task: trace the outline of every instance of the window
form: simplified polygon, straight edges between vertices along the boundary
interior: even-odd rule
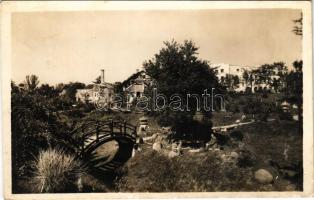
[[[222,74],[224,71],[224,69],[219,70],[221,71]]]
[[[239,72],[239,68],[237,68],[237,72]]]
[[[215,73],[218,73],[218,70],[216,68]]]

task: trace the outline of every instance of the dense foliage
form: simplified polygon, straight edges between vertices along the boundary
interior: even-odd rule
[[[25,87],[21,88],[17,86],[12,81],[11,86],[11,119],[12,141],[12,161],[13,163],[12,168],[13,176],[18,177],[29,174],[32,170],[30,168],[30,163],[42,148],[43,149],[56,146],[65,147],[70,151],[74,149],[72,138],[66,134],[69,129],[69,126],[61,120],[59,111],[66,107],[69,109],[72,103],[59,96],[59,93],[52,87],[48,85],[43,85],[39,87]]]
[[[193,124],[198,124],[193,122],[193,117],[197,109],[201,111],[206,117],[210,117],[210,112],[204,110],[204,101],[199,101],[194,98],[187,98],[187,94],[196,95],[201,98],[204,93],[204,90],[208,90],[209,94],[214,87],[216,95],[221,92],[221,87],[213,70],[209,66],[208,62],[200,59],[197,56],[198,48],[190,41],[186,41],[182,44],[173,41],[171,42],[164,42],[165,47],[164,47],[155,55],[153,59],[149,60],[144,63],[145,72],[153,79],[153,84],[147,93],[148,95],[152,94],[152,88],[156,88],[158,94],[162,94],[166,98],[168,105],[171,100],[171,97],[175,94],[181,97],[180,111],[174,111],[167,106],[163,109],[158,111],[154,110],[153,114],[159,115],[163,122],[169,122],[166,124],[174,127],[178,134],[192,134],[196,131],[191,131]],[[207,120],[207,128],[203,129],[204,134],[210,132],[210,124]],[[197,108],[197,103],[199,103],[199,108]],[[186,130],[183,133],[182,130]]]

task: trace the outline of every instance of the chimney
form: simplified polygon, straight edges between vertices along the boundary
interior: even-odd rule
[[[105,83],[105,70],[103,69],[101,69],[101,83]]]

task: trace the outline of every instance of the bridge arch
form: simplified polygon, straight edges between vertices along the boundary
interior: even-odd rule
[[[83,161],[85,166],[91,168],[95,168],[104,172],[111,172],[120,167],[132,156],[133,147],[136,141],[137,134],[136,133],[136,126],[129,124],[124,121],[119,121],[107,120],[105,121],[89,121],[84,123],[73,131],[72,134],[77,136],[79,143],[79,149],[77,154]],[[96,154],[96,150],[101,146],[110,141],[116,141],[118,144],[118,150],[112,159],[108,161],[104,156]]]

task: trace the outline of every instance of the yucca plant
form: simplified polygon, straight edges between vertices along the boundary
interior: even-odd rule
[[[76,187],[76,183],[80,176],[82,172],[79,162],[75,158],[74,156],[66,154],[63,150],[57,149],[48,149],[39,153],[38,157],[34,163],[35,171],[35,175],[34,177],[36,185],[37,190],[42,193],[61,192],[72,192]]]

